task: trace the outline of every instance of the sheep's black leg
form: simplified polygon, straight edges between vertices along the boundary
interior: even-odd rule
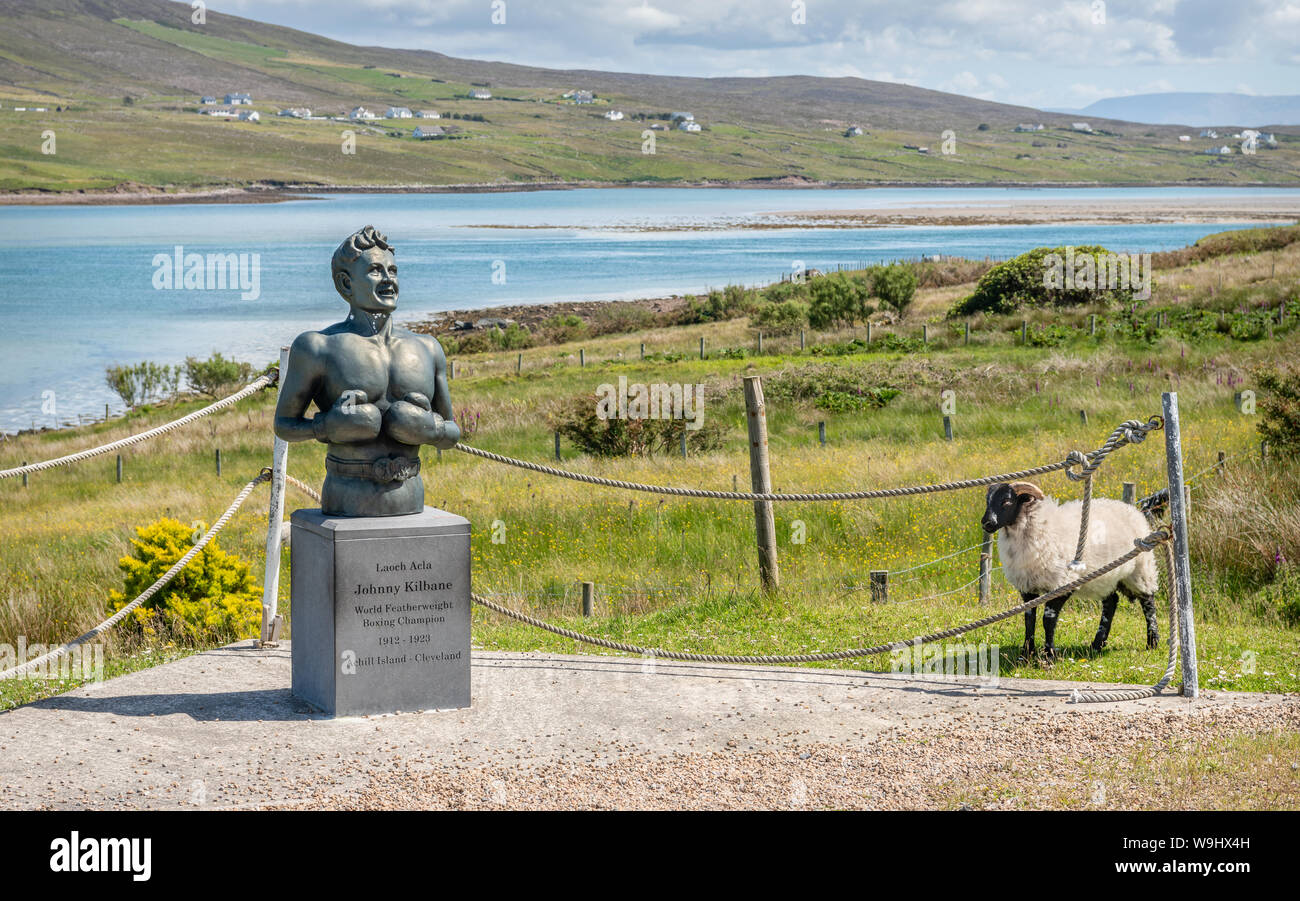
[[[1055,658],[1054,635],[1060,611],[1070,596],[1066,595],[1048,602],[1044,605],[1043,618],[1043,626],[1045,638],[1045,658],[1050,661]]]
[[[1157,649],[1159,642],[1159,630],[1154,598],[1153,594],[1145,594],[1138,597],[1146,622],[1147,630],[1147,649]]]
[[[1025,639],[1022,648],[1021,658],[1026,661],[1032,660],[1035,652],[1035,635],[1037,620],[1037,608],[1033,608],[1024,612],[1025,628]],[[1021,592],[1022,601],[1027,602],[1035,598],[1037,594]]]
[[[1104,599],[1099,626],[1091,646],[1093,652],[1100,652],[1107,641],[1119,600],[1119,592],[1113,592]]]

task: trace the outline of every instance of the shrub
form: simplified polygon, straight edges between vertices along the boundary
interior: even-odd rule
[[[868,375],[859,369],[842,367],[831,364],[818,364],[785,371],[769,379],[765,385],[765,393],[773,399],[797,402],[812,401],[816,408],[834,412],[856,411],[884,407],[902,392],[898,388],[869,381]]]
[[[532,336],[527,328],[517,323],[512,323],[503,330],[496,326],[488,331],[489,338],[494,348],[498,350],[520,350],[532,346]]]
[[[552,425],[561,435],[570,439],[584,452],[596,456],[652,456],[656,453],[679,453],[681,435],[686,435],[688,451],[708,451],[721,447],[725,432],[724,426],[706,420],[699,429],[688,429],[686,419],[615,418],[601,419],[597,414],[598,396],[585,393],[571,399],[552,418]]]
[[[809,285],[811,301],[808,313],[808,319],[813,328],[826,328],[836,325],[854,325],[859,319],[864,319],[872,312],[868,303],[869,293],[860,281],[840,273],[814,279]]]
[[[1059,323],[1047,325],[1039,323],[1030,328],[1027,333],[1028,345],[1038,347],[1058,347],[1071,337],[1073,331],[1069,327]]]
[[[728,320],[748,314],[757,308],[758,300],[757,292],[738,285],[728,285],[724,290],[711,290],[704,299],[688,296],[686,305],[683,309],[678,320],[680,324],[695,324]]]
[[[207,360],[200,360],[193,356],[185,358],[184,371],[186,380],[191,389],[214,398],[230,393],[230,389],[241,386],[251,378],[253,368],[249,363],[226,359],[221,353],[216,352]]]
[[[751,318],[751,326],[767,333],[778,334],[787,334],[802,328],[808,321],[808,305],[795,301],[764,303]]]
[[[1004,314],[1014,312],[1022,306],[1039,307],[1063,307],[1090,304],[1112,305],[1133,300],[1130,289],[1050,286],[1045,258],[1054,253],[1065,260],[1068,247],[1040,247],[995,266],[981,277],[973,294],[954,305],[949,315],[962,316],[985,311]],[[1076,258],[1086,255],[1109,255],[1109,251],[1099,246],[1080,246],[1072,250]]]
[[[195,558],[155,595],[135,609],[129,617],[148,635],[160,634],[192,644],[226,643],[256,634],[261,616],[261,592],[251,576],[249,562],[221,550],[214,538]],[[120,559],[119,567],[125,575],[123,591],[109,592],[110,609],[119,610],[152,584],[191,549],[200,533],[176,520],[165,517],[137,529],[137,538],[132,540],[132,555]]]
[[[1300,370],[1291,365],[1284,368],[1261,366],[1252,371],[1260,393],[1258,404],[1260,418],[1257,429],[1264,440],[1280,455],[1291,457],[1300,456]]]
[[[900,313],[904,311],[914,297],[918,283],[917,275],[911,266],[903,264],[893,264],[874,268],[871,277],[872,293],[882,301]]]
[[[129,409],[141,404],[164,400],[174,396],[177,392],[181,373],[181,367],[157,364],[147,361],[128,366],[111,366],[106,368],[106,383],[121,399]]]

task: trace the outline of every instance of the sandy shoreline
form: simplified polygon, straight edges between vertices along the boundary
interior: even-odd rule
[[[939,202],[903,208],[821,209],[770,212],[759,214],[772,227],[800,225],[847,228],[929,225],[971,226],[979,225],[1207,223],[1238,224],[1244,223],[1289,224],[1300,220],[1300,192],[1293,198],[1264,197],[1256,198],[1208,198],[1157,200],[1149,198],[1115,199],[1075,202],[1032,197],[1016,198],[1005,203],[984,203],[976,205],[949,205]]]

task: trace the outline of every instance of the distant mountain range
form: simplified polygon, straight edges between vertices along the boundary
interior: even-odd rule
[[[1181,127],[1116,121],[1095,113],[1060,115],[907,85],[848,77],[681,77],[577,69],[565,70],[453,57],[430,51],[357,46],[208,9],[204,24],[195,24],[190,3],[161,0],[0,0],[0,192],[151,191],[302,186],[418,188],[432,186],[543,186],[590,184],[1300,184],[1300,134],[1279,128],[1278,145],[1258,154],[1209,155],[1206,142],[1181,142]],[[417,122],[404,111],[438,113],[442,129],[428,141],[413,133]],[[200,98],[251,95],[242,121]],[[1270,117],[1208,117],[1214,126],[1265,124]],[[37,137],[57,134],[57,153],[45,151]],[[688,131],[675,127],[672,112],[692,114]],[[276,115],[287,109],[311,111],[310,117]],[[1072,128],[1086,118],[1093,130]]]
[[[1244,127],[1300,125],[1300,95],[1259,96],[1233,93],[1168,92],[1115,97],[1099,100],[1080,110],[1054,109],[1048,111],[1075,115],[1099,117],[1140,123],[1197,126],[1239,126]]]

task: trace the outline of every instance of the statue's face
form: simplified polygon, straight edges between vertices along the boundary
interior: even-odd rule
[[[398,292],[397,268],[394,255],[389,251],[378,248],[367,250],[353,262],[347,271],[338,273],[336,277],[338,290],[357,309],[373,313],[390,313],[396,308]]]

